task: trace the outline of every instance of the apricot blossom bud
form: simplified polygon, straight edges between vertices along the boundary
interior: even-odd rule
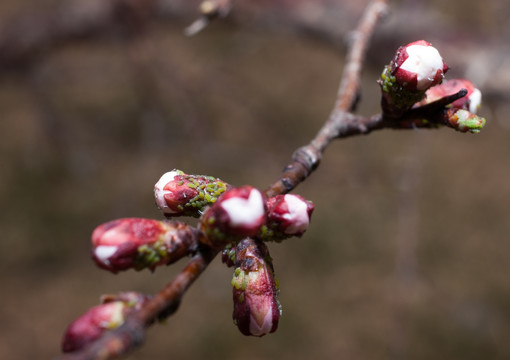
[[[278,288],[274,276],[273,268],[267,247],[263,242],[248,238],[241,241],[236,247],[236,255],[234,276],[232,280],[234,305],[233,316],[234,322],[244,335],[260,337],[272,332],[276,331],[281,313],[281,306],[277,298]]]
[[[292,236],[296,236],[300,237],[307,229],[309,225],[314,206],[312,202],[305,200],[302,196],[294,194],[288,194],[284,195],[277,195],[268,199],[267,203],[268,212],[266,226],[262,226],[260,237],[265,240],[281,240]]]
[[[391,117],[396,118],[400,117],[402,111],[405,111],[424,98],[426,90],[433,86],[441,83],[448,68],[437,49],[427,42],[423,40],[419,40],[408,44],[399,48],[396,53],[394,58],[384,70],[379,81],[383,94],[383,100],[382,104],[384,112]]]
[[[156,266],[166,265],[174,262],[195,250],[195,237],[191,229],[188,225],[176,222],[166,222],[148,219],[136,218],[125,218],[108,222],[97,227],[92,234],[92,256],[97,265],[114,273],[132,268],[136,270],[147,268],[154,270]]]
[[[227,190],[231,186],[221,180],[210,176],[194,175],[189,175],[179,170],[174,170],[164,174],[155,185],[154,190],[156,204],[166,217],[183,216],[188,216],[199,217],[202,213],[205,207],[214,203],[221,194]]]
[[[467,89],[467,94],[463,97],[453,102],[448,106],[458,109],[463,109],[467,110],[473,114],[476,114],[481,105],[482,95],[479,89],[478,90],[471,81],[464,79],[455,79],[451,80],[446,80],[442,83],[427,90],[426,94],[426,98],[423,102],[424,104],[433,102],[446,96],[452,95],[463,89]]]
[[[391,67],[391,75],[395,77],[395,81],[405,89],[411,91],[423,91],[442,82],[444,75],[448,69],[437,49],[427,42],[423,40],[419,40],[411,43],[398,49]]]
[[[80,349],[99,338],[105,331],[115,329],[123,324],[127,315],[135,310],[139,309],[149,298],[145,296],[134,292],[128,292],[113,296],[103,299],[103,304],[93,307],[69,325],[64,334],[62,341],[62,352],[72,352]]]
[[[206,236],[205,240],[211,247],[224,247],[226,243],[238,240],[248,236],[252,236],[256,235],[260,227],[264,224],[266,217],[265,201],[264,196],[259,190],[250,186],[245,186],[229,190],[222,195],[213,205],[209,207],[201,218],[200,227]]]

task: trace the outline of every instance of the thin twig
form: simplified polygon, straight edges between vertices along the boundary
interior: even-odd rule
[[[377,22],[387,6],[387,0],[373,0],[366,8],[357,28],[353,33],[351,46],[346,57],[346,64],[343,72],[335,105],[330,116],[310,144],[302,147],[295,152],[290,163],[286,167],[280,178],[265,191],[267,196],[272,196],[289,192],[310,175],[317,167],[326,148],[335,138],[368,132],[370,129],[379,127],[380,117],[366,118],[359,118],[347,113],[355,104],[357,98],[360,80],[360,75],[368,43]],[[352,121],[363,119],[366,121]]]
[[[130,316],[123,325],[116,329],[105,333],[103,336],[93,343],[79,351],[63,355],[55,360],[64,360],[109,359],[123,355],[134,349],[142,344],[145,337],[145,329],[153,323],[156,319],[170,316],[176,311],[184,294],[191,285],[201,274],[207,267],[217,254],[219,252],[208,248],[204,248],[195,255],[178,275],[137,312]]]

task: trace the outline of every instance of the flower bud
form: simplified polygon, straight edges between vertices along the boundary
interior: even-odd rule
[[[206,236],[205,240],[209,246],[216,247],[223,247],[229,242],[238,240],[248,236],[256,235],[260,227],[264,224],[266,216],[265,201],[263,194],[257,189],[250,186],[245,186],[232,189],[226,192],[210,207],[209,207],[201,218],[200,227]]]
[[[472,113],[467,110],[463,109],[450,108],[445,112],[446,118],[447,116],[448,125],[459,131],[464,132],[479,133],[486,123],[486,119],[478,116]]]
[[[307,229],[309,225],[314,206],[312,202],[306,200],[301,196],[293,194],[287,194],[285,195],[279,195],[272,197],[267,200],[268,215],[267,216],[266,226],[262,227],[260,237],[265,240],[281,240],[292,236],[296,236],[300,237]]]
[[[278,288],[274,276],[273,268],[267,248],[263,242],[248,238],[241,241],[236,247],[235,272],[232,280],[234,305],[233,318],[235,323],[243,335],[260,337],[272,332],[276,331],[281,313],[281,306],[277,298]]]
[[[115,329],[123,324],[127,315],[135,310],[138,310],[149,298],[145,296],[134,292],[122,293],[116,296],[111,296],[103,299],[103,304],[93,307],[69,325],[64,334],[62,341],[62,352],[73,352],[78,350],[98,339],[105,331]]]
[[[386,116],[392,118],[398,118],[402,115],[402,111],[405,111],[424,98],[425,91],[431,87],[442,82],[444,75],[448,69],[448,67],[437,50],[429,43],[423,40],[419,40],[411,43],[398,49],[393,60],[385,68],[381,76],[380,83],[383,93],[382,107]]]
[[[147,268],[154,270],[156,266],[169,264],[178,260],[193,251],[195,238],[190,227],[185,224],[174,222],[164,222],[155,220],[138,218],[125,218],[106,223],[97,227],[92,234],[92,256],[97,265],[114,273],[132,268],[136,270]]]
[[[427,42],[423,40],[419,40],[411,43],[398,49],[391,67],[391,75],[395,77],[395,82],[407,90],[412,91],[424,91],[433,86],[441,83],[445,74],[448,69],[437,49]]]
[[[166,217],[181,216],[186,216],[199,217],[206,206],[213,204],[221,194],[227,190],[231,186],[221,180],[210,176],[193,175],[189,175],[179,170],[174,170],[164,174],[155,185],[154,190],[155,198],[157,206],[163,213]]]
[[[455,79],[453,80],[446,80],[442,83],[427,90],[426,95],[426,99],[421,103],[425,104],[433,102],[442,98],[456,93],[463,89],[467,89],[467,95],[453,102],[448,106],[458,109],[463,109],[467,110],[473,114],[476,114],[481,105],[482,94],[471,81],[464,79]]]

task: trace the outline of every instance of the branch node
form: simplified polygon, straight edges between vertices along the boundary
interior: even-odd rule
[[[322,155],[320,151],[315,147],[311,145],[308,145],[301,147],[294,152],[292,159],[297,162],[304,166],[308,170],[308,174],[317,168],[321,160]]]

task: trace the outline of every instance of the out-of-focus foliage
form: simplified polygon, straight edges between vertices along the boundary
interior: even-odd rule
[[[91,230],[100,223],[126,216],[162,218],[153,204],[153,185],[163,173],[176,167],[191,173],[215,175],[235,185],[248,184],[262,188],[274,181],[296,147],[308,142],[328,115],[333,104],[343,61],[343,47],[257,22],[228,21],[214,24],[196,37],[186,39],[181,32],[194,18],[154,23],[145,34],[130,40],[118,34],[59,47],[46,53],[24,72],[3,73],[0,79],[0,195],[2,205],[0,253],[2,293],[0,300],[0,359],[49,358],[59,352],[60,338],[67,324],[98,301],[100,294],[131,290],[155,293],[184,265],[180,263],[149,273],[125,273],[115,276],[97,269],[89,257]],[[509,77],[488,78],[482,60],[490,54],[504,54],[510,10],[506,0],[470,1],[405,1],[392,3],[394,12],[382,23],[369,54],[359,112],[369,115],[378,111],[379,90],[375,80],[397,46],[415,40],[414,35],[434,43],[453,67],[448,77],[478,76],[485,101],[480,113],[490,121],[481,134],[473,136],[448,130],[380,132],[335,143],[328,150],[318,171],[297,190],[316,204],[311,229],[301,238],[269,246],[280,283],[283,312],[278,331],[261,339],[243,338],[232,323],[231,272],[217,260],[186,295],[180,310],[166,324],[150,329],[146,346],[132,355],[131,359],[163,358],[258,359],[339,359],[437,358],[502,359],[510,358],[510,283],[508,276],[510,189],[508,98]],[[58,1],[1,1],[0,18],[4,24],[21,12],[50,10]],[[353,28],[365,1],[346,1],[343,28]],[[505,59],[491,59],[494,71],[503,71]],[[308,15],[334,14],[310,7]],[[242,19],[242,1],[232,17]],[[399,21],[412,28],[398,28]]]

